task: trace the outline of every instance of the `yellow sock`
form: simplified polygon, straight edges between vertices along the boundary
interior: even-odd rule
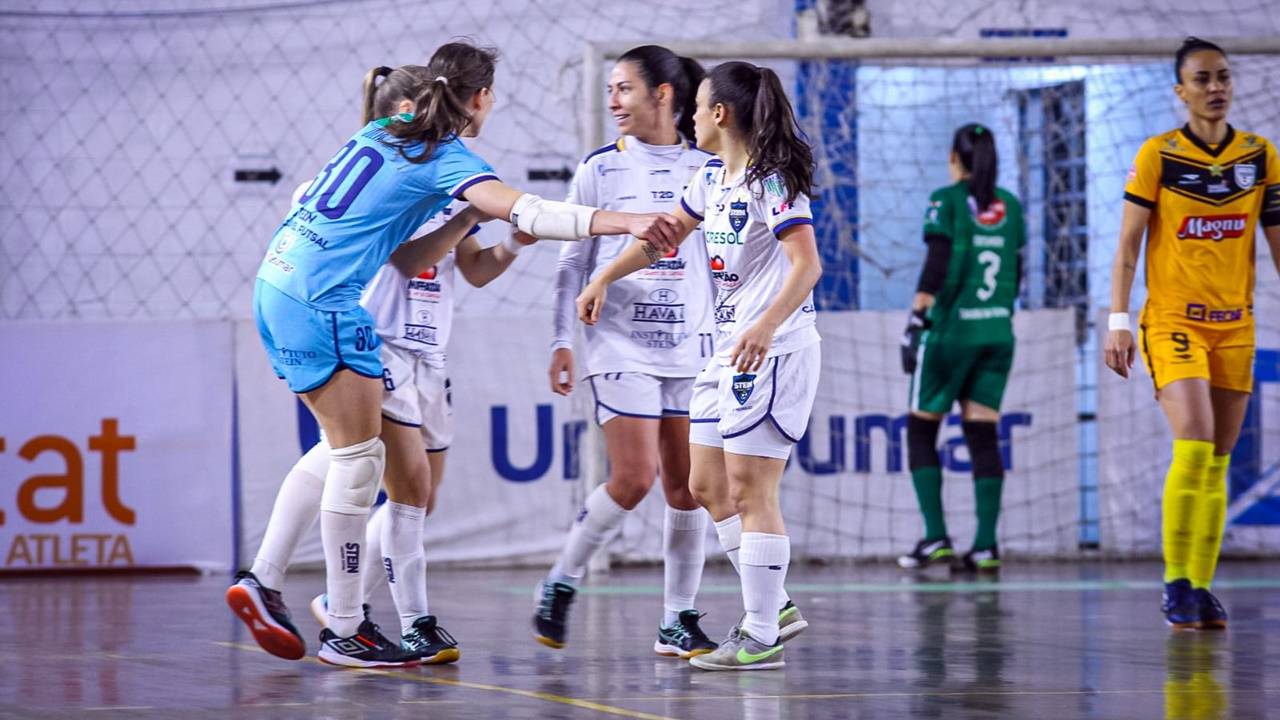
[[[1222,542],[1227,505],[1227,493],[1226,480],[1230,455],[1215,456],[1211,460],[1197,505],[1193,526],[1193,532],[1187,576],[1195,588],[1209,589],[1214,576]]]
[[[1207,441],[1175,439],[1173,446],[1173,457],[1164,485],[1162,512],[1162,533],[1166,583],[1182,578],[1187,578],[1195,528],[1195,510],[1200,503],[1214,448],[1213,443]]]

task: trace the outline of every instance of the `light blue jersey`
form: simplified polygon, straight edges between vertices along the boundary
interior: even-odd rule
[[[333,157],[298,200],[274,236],[256,277],[297,301],[318,310],[337,311],[357,307],[363,289],[400,243],[410,239],[412,232],[475,183],[497,179],[492,168],[455,137],[439,144],[428,162],[409,163],[390,142],[396,140],[384,128],[393,118],[369,123],[346,143]],[[412,157],[422,152],[420,143],[405,148]]]

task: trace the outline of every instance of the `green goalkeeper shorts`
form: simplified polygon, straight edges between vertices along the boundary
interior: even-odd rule
[[[977,345],[948,343],[944,341],[928,342],[927,337],[919,351],[917,366],[911,378],[910,393],[910,410],[934,414],[947,414],[954,402],[967,400],[996,410],[1000,408],[1013,360],[1014,343],[1004,343]]]

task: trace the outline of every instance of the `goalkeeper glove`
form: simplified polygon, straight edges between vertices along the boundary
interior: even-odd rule
[[[903,371],[908,374],[914,373],[917,366],[917,355],[923,333],[931,327],[931,323],[927,317],[927,309],[913,310],[909,317],[908,322],[901,339],[901,360]]]

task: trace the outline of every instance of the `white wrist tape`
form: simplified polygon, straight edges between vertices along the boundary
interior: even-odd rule
[[[590,225],[597,208],[556,201],[551,201],[526,192],[516,202],[511,211],[510,222],[524,232],[539,238],[559,240],[575,240],[591,237]]]
[[[1110,313],[1108,317],[1108,331],[1122,330],[1131,331],[1131,323],[1129,314],[1126,312],[1120,312],[1116,313]]]
[[[511,254],[515,256],[519,254],[524,245],[515,240],[514,236],[508,235],[499,243]]]

